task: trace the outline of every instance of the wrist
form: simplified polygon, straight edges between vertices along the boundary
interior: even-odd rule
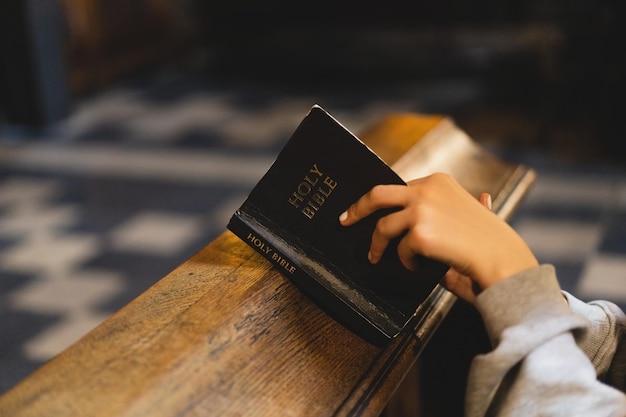
[[[539,266],[538,261],[530,249],[522,239],[516,236],[516,240],[515,245],[501,245],[494,249],[490,258],[492,262],[485,262],[482,268],[475,277],[475,280],[482,290],[505,280],[521,272]]]

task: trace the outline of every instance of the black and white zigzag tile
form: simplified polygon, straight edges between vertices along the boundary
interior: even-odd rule
[[[446,90],[453,105],[473,98],[473,86],[454,84],[453,88],[409,87],[400,92],[365,93],[340,95],[286,94],[240,85],[230,86],[191,76],[180,76],[167,71],[137,82],[121,85],[79,102],[69,118],[31,137],[27,132],[18,140],[0,129],[0,392],[7,389],[119,309],[224,230],[227,220],[275,158],[278,150],[313,103],[322,104],[356,133],[372,121],[394,111],[423,111],[425,103],[437,102],[435,108],[444,109],[441,92]],[[621,170],[586,170],[530,159],[525,162],[538,168],[539,179],[512,222],[543,262],[555,263],[563,287],[584,299],[606,298],[626,307],[626,178]]]
[[[591,170],[567,168],[539,167],[538,180],[515,218],[513,225],[529,244],[541,261],[554,264],[562,287],[585,300],[604,299],[613,301],[622,307],[626,306],[626,174],[617,168],[613,170],[595,168]]]

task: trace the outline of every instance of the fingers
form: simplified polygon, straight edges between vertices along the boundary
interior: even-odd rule
[[[441,281],[442,286],[456,295],[460,298],[474,306],[476,297],[480,292],[480,290],[475,282],[474,282],[468,277],[451,268]]]
[[[378,222],[373,232],[368,257],[369,261],[374,264],[380,261],[390,241],[404,232],[410,227],[409,219],[407,217],[402,211],[398,211],[381,218]]]
[[[450,177],[443,174],[433,175],[412,181],[405,185],[380,185],[373,188],[353,204],[338,218],[343,226],[350,226],[381,209],[394,208],[400,209],[379,219],[372,235],[368,257],[371,263],[378,263],[393,239],[404,234],[398,245],[397,250],[400,260],[407,269],[415,270],[414,258],[416,254],[438,259],[468,273],[473,270],[468,263],[466,254],[472,251],[473,245],[471,237],[483,232],[480,227],[469,227],[477,222],[476,215],[480,215],[477,201]],[[478,199],[479,204],[491,211],[491,197],[489,193],[482,193]],[[447,237],[459,229],[463,232],[457,240],[451,242]]]
[[[490,211],[492,210],[492,199],[490,194],[488,193],[482,193],[479,197],[479,202],[484,206]]]
[[[408,188],[404,185],[380,185],[373,188],[345,211],[339,218],[342,225],[347,226],[353,224],[370,215],[380,209],[406,206],[408,199]],[[409,227],[406,217],[397,212],[386,216],[380,219],[373,233],[368,258],[370,262],[374,264],[379,262],[390,241]]]
[[[415,261],[416,259],[416,252],[411,248],[409,237],[404,237],[399,243],[397,247],[397,253],[400,260],[403,266],[407,269],[411,271],[415,271],[419,268]]]
[[[379,185],[374,187],[367,193],[340,215],[339,220],[343,226],[347,226],[351,225],[368,216],[379,209],[385,208],[398,207],[406,205],[407,197],[407,187],[403,185]]]

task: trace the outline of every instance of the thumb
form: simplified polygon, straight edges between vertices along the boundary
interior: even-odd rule
[[[491,211],[492,209],[492,199],[490,194],[485,192],[481,194],[479,198],[479,202],[489,210]]]

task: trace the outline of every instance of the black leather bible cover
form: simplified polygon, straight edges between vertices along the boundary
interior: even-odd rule
[[[337,218],[351,204],[377,184],[404,184],[403,180],[367,146],[317,104],[309,112],[284,147],[271,167],[251,192],[247,199],[231,218],[228,228],[269,260],[304,293],[331,316],[351,330],[372,343],[380,346],[399,333],[420,304],[430,293],[449,268],[445,265],[427,258],[419,258],[419,271],[410,271],[404,268],[397,257],[395,245],[389,246],[381,262],[372,266],[367,258],[371,236],[377,220],[390,210],[378,212],[353,226],[343,228]]]

